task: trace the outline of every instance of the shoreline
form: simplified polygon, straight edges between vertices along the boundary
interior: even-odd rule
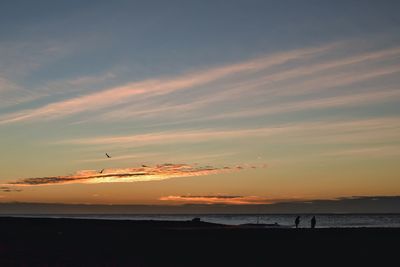
[[[218,215],[224,218],[225,214],[0,214],[0,218],[11,219],[54,219],[104,221],[115,221],[138,222],[156,222],[165,223],[174,222],[178,223],[189,222],[195,218],[199,218],[201,223],[213,225],[212,224],[229,227],[239,227],[264,228],[285,228],[289,229],[295,227],[294,223],[291,224],[287,221],[279,223],[270,220],[268,221],[262,220],[258,223],[250,219],[246,221],[245,219],[240,223],[233,220],[234,223],[223,219],[218,219]],[[323,221],[322,224],[317,222],[317,228],[322,229],[342,229],[351,228],[349,229],[364,228],[376,229],[383,228],[400,228],[400,222],[382,224],[376,223],[374,224],[362,222],[355,222],[342,225],[330,225]],[[350,216],[382,216],[389,215],[400,216],[400,214],[340,214],[345,217]],[[320,218],[318,221],[324,216],[341,216],[337,214],[321,214],[300,214],[304,217],[310,217],[314,215]],[[260,217],[267,216],[283,216],[280,214],[252,214],[252,216]],[[298,228],[305,229],[310,228],[310,226],[302,223]],[[237,214],[229,214],[229,216],[247,216],[249,215]],[[298,214],[284,214],[293,217]]]

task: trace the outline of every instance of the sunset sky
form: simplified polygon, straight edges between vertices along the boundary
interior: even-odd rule
[[[231,204],[266,204],[283,201],[322,199],[357,196],[400,196],[400,1],[210,1],[104,1],[4,0],[0,4],[0,202],[96,203],[109,204],[182,204],[186,203]]]

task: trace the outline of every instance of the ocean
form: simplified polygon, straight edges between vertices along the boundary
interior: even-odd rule
[[[395,228],[400,227],[400,214],[304,214],[306,215],[298,214],[196,214],[147,214],[56,214],[46,214],[4,215],[0,216],[27,217],[56,218],[90,219],[113,220],[171,220],[186,221],[198,217],[203,221],[231,225],[237,225],[249,223],[272,224],[277,223],[280,225],[289,227],[294,226],[294,221],[297,216],[301,216],[299,228],[306,228],[310,227],[310,221],[313,215],[317,220],[317,227],[324,228],[371,227],[388,227]]]

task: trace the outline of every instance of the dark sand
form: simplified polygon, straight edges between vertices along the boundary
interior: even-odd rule
[[[226,266],[348,266],[362,266],[366,264],[376,264],[376,266],[397,266],[400,253],[400,228],[298,229],[260,229],[240,227],[233,227],[197,222],[118,221],[69,219],[10,218],[0,217],[0,266],[164,266],[207,266],[211,267]]]

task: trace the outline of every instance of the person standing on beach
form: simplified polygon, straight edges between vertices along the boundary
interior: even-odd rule
[[[295,220],[295,226],[297,229],[300,222],[300,216],[297,216]]]
[[[311,220],[311,228],[314,229],[316,225],[316,219],[314,215]]]

